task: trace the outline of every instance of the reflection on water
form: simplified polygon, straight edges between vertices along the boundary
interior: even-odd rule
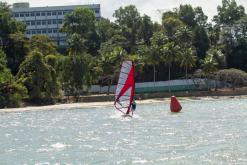
[[[159,103],[159,104],[138,105],[134,118],[124,118],[111,107],[98,109],[69,110],[53,111],[13,113],[0,113],[0,164],[6,165],[19,164],[35,164],[39,165],[56,164],[183,164],[247,164],[247,132],[246,128],[247,122],[247,99],[224,99],[226,100],[182,101],[183,109],[182,113],[173,114],[168,111],[169,105]]]

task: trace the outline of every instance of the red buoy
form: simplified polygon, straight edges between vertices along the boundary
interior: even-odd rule
[[[171,112],[180,112],[182,109],[182,107],[179,102],[176,98],[177,97],[173,96],[171,97],[170,108]]]

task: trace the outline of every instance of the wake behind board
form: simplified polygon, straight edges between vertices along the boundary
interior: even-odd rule
[[[134,117],[128,114],[124,114],[120,116],[124,118],[130,117],[128,118],[130,118]]]

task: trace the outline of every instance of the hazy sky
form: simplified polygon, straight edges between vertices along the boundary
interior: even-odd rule
[[[160,23],[161,16],[160,11],[166,11],[174,8],[179,6],[179,4],[190,4],[195,7],[197,6],[201,6],[202,7],[205,14],[211,19],[217,12],[217,6],[222,3],[220,2],[223,0],[2,0],[7,2],[10,4],[17,2],[29,2],[31,7],[44,6],[49,6],[68,5],[89,4],[94,4],[98,3],[101,4],[101,8],[102,16],[110,19],[113,20],[112,15],[116,9],[117,9],[121,6],[124,6],[132,4],[136,6],[141,14],[146,14],[150,16],[154,21],[159,21]],[[246,9],[247,11],[247,0],[236,0],[237,3],[243,5]]]

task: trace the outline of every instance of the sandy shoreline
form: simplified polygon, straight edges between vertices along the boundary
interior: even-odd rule
[[[59,110],[78,109],[96,108],[105,107],[109,107],[107,106],[113,107],[113,101],[107,102],[91,102],[73,103],[61,104],[42,106],[34,106],[19,108],[0,109],[0,113],[6,113],[19,112],[36,111],[55,110]],[[243,95],[241,96],[219,96],[199,97],[178,97],[178,98],[181,102],[186,101],[196,101],[201,100],[201,101],[205,100],[224,99],[243,98],[247,98],[247,95]],[[145,104],[158,103],[162,103],[169,104],[169,98],[160,99],[156,98],[158,99],[136,100],[137,104]]]
[[[18,112],[33,111],[37,111],[54,110],[60,110],[77,109],[95,108],[106,107],[114,107],[113,102],[113,101],[109,102],[91,102],[73,103],[61,104],[42,106],[32,106],[20,108],[16,108],[0,109],[0,113],[3,112],[7,113],[14,112]],[[138,105],[139,104],[146,104],[155,103],[168,102],[168,100],[166,99],[150,99],[146,100],[140,100],[136,101]]]

